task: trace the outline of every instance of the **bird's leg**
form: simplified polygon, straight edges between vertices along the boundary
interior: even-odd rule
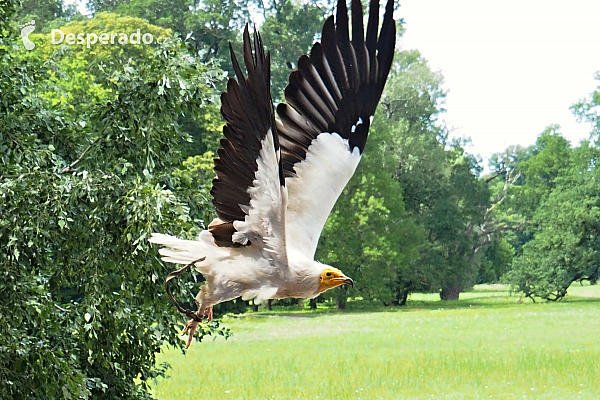
[[[206,317],[209,322],[213,320],[213,310],[212,306],[204,307],[200,306],[198,310],[195,314],[200,318],[197,319],[193,318],[188,321],[182,333],[184,335],[189,334],[186,346],[186,349],[190,347],[196,330],[201,318]]]

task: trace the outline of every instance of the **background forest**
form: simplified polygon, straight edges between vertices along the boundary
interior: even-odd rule
[[[262,0],[88,0],[86,16],[59,0],[0,0],[0,247],[0,398],[80,398],[134,399],[149,398],[148,381],[164,374],[167,367],[154,359],[164,343],[180,348],[183,343],[177,337],[181,321],[163,290],[164,277],[174,268],[161,262],[147,239],[155,230],[193,239],[214,217],[209,192],[213,176],[212,163],[223,125],[218,100],[230,71],[228,41],[239,47],[242,26],[260,14],[263,42],[272,55],[272,90],[276,101],[281,101],[288,77],[300,55],[308,51],[334,4],[328,1]],[[561,300],[573,282],[598,280],[600,255],[600,88],[571,107],[573,113],[592,127],[589,140],[573,145],[562,136],[559,126],[549,125],[531,147],[512,146],[493,155],[488,166],[464,150],[466,142],[453,139],[439,117],[444,111],[443,76],[431,69],[418,51],[399,49],[371,131],[366,154],[327,222],[317,252],[317,259],[341,268],[358,283],[352,288],[335,289],[310,303],[331,301],[343,309],[350,298],[403,307],[412,293],[438,293],[442,300],[454,300],[475,284],[504,282],[524,296],[536,300]],[[51,29],[66,33],[136,32],[169,39],[162,44],[94,45],[51,45]],[[177,298],[192,299],[202,278],[192,275],[176,288]],[[35,30],[28,38],[37,45],[31,52],[24,49],[19,26],[35,20]],[[240,300],[218,306],[217,313],[244,312],[249,305]],[[202,335],[230,335],[215,321],[204,325]]]

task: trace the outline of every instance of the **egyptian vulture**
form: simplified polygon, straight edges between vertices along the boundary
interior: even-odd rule
[[[206,280],[196,298],[199,308],[187,325],[184,334],[189,332],[188,348],[201,317],[212,318],[212,305],[240,297],[259,303],[267,299],[312,298],[327,290],[353,281],[338,269],[313,260],[321,231],[337,199],[356,169],[366,144],[369,128],[388,75],[395,50],[396,28],[393,16],[393,0],[388,0],[379,34],[379,0],[371,0],[365,37],[361,0],[351,0],[352,26],[349,22],[346,0],[338,0],[336,16],[326,19],[320,41],[314,44],[309,56],[301,56],[285,90],[286,104],[279,104],[276,109],[279,121],[275,117],[270,90],[270,53],[265,53],[259,32],[255,30],[252,44],[247,24],[243,36],[243,55],[247,73],[245,77],[230,43],[231,59],[237,80],[231,77],[221,98],[221,112],[226,122],[214,167],[216,173],[211,192],[217,216],[196,240],[185,240],[158,233],[153,234],[150,241],[164,246],[159,251],[165,262],[194,265]]]

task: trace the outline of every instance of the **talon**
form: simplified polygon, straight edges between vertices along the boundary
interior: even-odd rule
[[[189,332],[188,341],[187,339],[186,349],[188,349],[191,345],[193,338],[195,332],[198,325],[198,322],[192,319],[188,321],[184,330],[182,333],[184,335]]]
[[[190,347],[193,340],[193,337],[198,326],[199,322],[191,318],[187,323],[181,335],[189,334],[186,346],[186,350]],[[206,317],[208,322],[213,321],[213,306],[209,306],[202,314],[199,309],[196,315],[202,317]]]

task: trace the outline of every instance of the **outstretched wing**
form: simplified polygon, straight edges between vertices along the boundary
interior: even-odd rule
[[[285,258],[284,231],[286,196],[285,182],[281,165],[278,137],[270,91],[270,54],[265,54],[259,32],[254,31],[254,53],[247,24],[243,35],[244,47],[244,60],[249,77],[244,76],[231,45],[230,49],[233,66],[237,79],[230,78],[227,85],[227,90],[221,97],[222,102],[221,111],[226,123],[223,129],[225,138],[221,140],[217,158],[214,162],[216,175],[211,192],[218,217],[208,226],[218,246],[244,246],[256,243]]]
[[[381,30],[378,36],[379,20],[379,0],[371,0],[366,36],[364,32],[362,6],[360,0],[352,0],[352,40],[349,39],[349,24],[346,0],[338,0],[335,24],[333,15],[324,24],[321,41],[313,46],[309,56],[302,56],[298,62],[298,70],[291,73],[285,92],[286,104],[279,104],[277,111],[282,123],[277,126],[281,148],[283,165],[289,197],[286,223],[288,248],[300,251],[307,256],[314,256],[320,234],[328,216],[341,192],[355,171],[365,146],[371,121],[380,98],[391,66],[395,48],[396,28],[393,18],[393,0],[388,0]]]

